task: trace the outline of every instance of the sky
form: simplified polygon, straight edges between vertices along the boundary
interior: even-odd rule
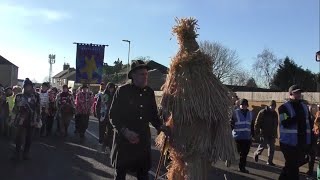
[[[168,67],[172,58],[179,48],[175,37],[172,33],[172,28],[175,24],[175,17],[193,17],[198,20],[199,28],[199,41],[204,40],[218,42],[231,49],[236,50],[244,70],[251,72],[255,57],[265,48],[271,49],[278,58],[290,57],[299,65],[314,72],[319,72],[319,65],[315,60],[315,52],[320,51],[319,22],[320,0],[193,0],[163,0],[159,1],[151,0],[94,0],[90,1],[80,0],[57,0],[53,1],[45,0],[0,0],[0,54],[19,67],[19,79],[28,77],[41,83],[49,73],[48,54],[56,54],[56,62],[53,66],[53,76],[61,71],[65,62],[74,67],[76,59],[76,46],[72,42],[103,44],[110,45],[106,48],[104,62],[111,64],[118,58],[127,64],[128,52],[128,43],[122,42],[123,38],[131,41],[131,47],[130,60],[140,56],[148,56],[152,59]]]

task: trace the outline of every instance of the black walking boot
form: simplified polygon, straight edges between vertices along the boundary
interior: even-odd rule
[[[18,161],[22,160],[22,157],[20,152],[16,152],[9,158],[14,161]]]
[[[24,152],[23,155],[23,160],[30,160],[31,158],[30,154],[28,152]]]
[[[239,170],[240,172],[249,174],[249,171],[245,168],[239,168]]]

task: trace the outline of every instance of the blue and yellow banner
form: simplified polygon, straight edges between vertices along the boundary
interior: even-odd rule
[[[103,70],[104,54],[105,46],[101,45],[81,44],[77,44],[76,68],[76,83],[97,84],[101,83],[102,79]]]

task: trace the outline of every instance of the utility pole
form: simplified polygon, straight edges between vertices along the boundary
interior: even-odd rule
[[[52,81],[52,79],[51,81],[52,77],[52,66],[55,62],[55,57],[57,56],[53,54],[49,54],[49,62],[50,66],[49,71],[49,80],[50,86]]]

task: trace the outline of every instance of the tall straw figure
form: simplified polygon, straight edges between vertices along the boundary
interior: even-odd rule
[[[197,36],[197,20],[190,18],[185,18],[181,19],[177,19],[177,24],[172,30],[176,34],[180,48],[177,54],[173,57],[165,84],[163,86],[163,96],[161,104],[163,113],[167,115],[165,119],[167,124],[171,129],[172,133],[167,147],[172,161],[167,175],[169,180],[206,180],[209,167],[211,162],[215,162],[220,159],[225,160],[234,161],[236,156],[236,148],[229,123],[232,112],[231,94],[228,90],[216,77],[213,73],[213,59],[199,50],[199,46],[196,40]],[[156,140],[159,147],[163,146],[165,139],[164,134],[160,134]]]

